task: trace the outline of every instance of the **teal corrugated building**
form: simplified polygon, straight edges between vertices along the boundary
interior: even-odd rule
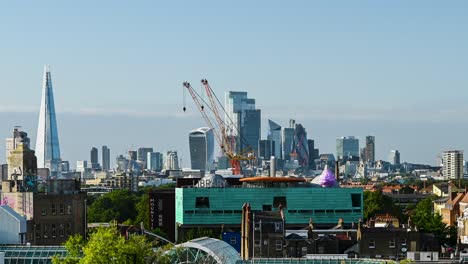
[[[285,220],[287,228],[305,227],[311,218],[314,224],[331,226],[337,223],[341,217],[345,223],[356,223],[363,218],[363,190],[358,188],[330,188],[310,187],[242,188],[194,188],[176,188],[176,222],[179,239],[185,230],[201,227],[206,228],[226,228],[235,229],[240,228],[243,203],[250,203],[252,211],[277,211],[280,204],[284,207]]]

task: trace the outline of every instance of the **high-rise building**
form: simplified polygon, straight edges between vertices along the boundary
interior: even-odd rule
[[[94,147],[93,146],[90,152],[91,168],[91,169],[96,170],[98,170],[100,167],[98,160],[98,149]]]
[[[267,139],[268,140],[260,140],[259,144],[258,157],[263,159],[264,160],[270,160],[271,156],[274,156],[275,150],[275,142]]]
[[[153,148],[145,147],[140,147],[142,148],[138,148],[137,153],[137,160],[145,163],[145,165],[147,161],[147,157],[148,153],[153,152]]]
[[[44,70],[41,105],[40,108],[35,154],[36,152],[38,168],[49,168],[51,176],[57,176],[60,172],[60,166],[61,162],[58,132],[52,86],[51,74],[48,66],[45,66]]]
[[[292,155],[295,155],[294,159],[297,160],[300,166],[308,168],[309,160],[309,149],[307,139],[307,134],[304,127],[300,124],[295,124],[295,126],[292,147]]]
[[[294,135],[294,128],[292,127],[288,127],[290,128],[283,128],[281,132],[282,132],[281,136],[282,146],[282,158],[285,160],[290,160],[290,156],[292,151],[292,147]]]
[[[189,143],[191,163],[191,169],[205,171],[211,171],[214,166],[214,136],[213,132],[210,128],[206,127],[202,127],[189,132]]]
[[[447,179],[462,179],[464,175],[463,164],[463,151],[457,150],[452,150],[448,151],[444,151],[443,156],[443,176]]]
[[[15,127],[13,133],[13,137],[9,138],[6,139],[6,153],[5,158],[7,159],[10,154],[12,150],[16,149],[18,144],[21,143],[26,147],[29,149],[30,147],[30,140],[28,137],[26,132],[20,130],[20,127]]]
[[[248,149],[258,152],[258,143],[260,139],[261,123],[261,111],[255,108],[255,99],[247,98],[247,92],[242,92],[230,91],[225,93],[225,121],[227,128],[227,135],[235,137],[236,146],[232,146],[237,152]]]
[[[352,157],[359,157],[359,141],[356,137],[350,136],[346,137],[342,137],[337,139],[336,142],[336,153],[337,159],[340,159]]]
[[[148,153],[147,154],[147,169],[153,171],[161,171],[163,168],[163,157],[162,153],[158,152],[150,152]]]
[[[104,171],[108,171],[110,168],[110,149],[106,146],[102,146],[102,170]]]
[[[391,150],[389,156],[389,162],[393,165],[400,165],[400,152],[397,150]]]
[[[274,147],[274,151],[272,151],[273,155],[270,156],[274,156],[278,159],[282,159],[282,139],[281,126],[271,120],[268,120],[269,126],[268,134],[267,139],[271,141],[273,143],[272,146],[272,150]]]
[[[314,140],[310,139],[308,139],[307,142],[308,142],[309,156],[309,167],[310,169],[314,169],[316,168],[315,164],[315,160],[318,159],[319,159],[319,149],[316,149],[315,146]]]
[[[116,166],[117,171],[121,172],[126,171],[129,167],[129,165],[130,161],[122,155],[118,155],[120,156],[116,157],[116,161],[117,167]]]
[[[178,157],[177,151],[168,151],[166,157],[166,162],[165,166],[166,170],[180,170]]]
[[[375,137],[373,136],[368,136],[366,137],[365,154],[365,161],[370,162],[374,162],[375,160]]]
[[[132,150],[128,151],[128,156],[130,160],[136,161],[137,159],[137,151],[133,151]]]

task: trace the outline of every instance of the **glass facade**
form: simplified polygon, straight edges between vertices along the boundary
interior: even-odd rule
[[[344,157],[349,157],[353,156],[355,157],[359,157],[359,139],[352,136],[348,136],[350,137],[342,137],[337,139],[336,142],[336,153],[337,159],[341,159]]]
[[[189,133],[189,141],[191,164],[191,169],[197,170],[208,171],[213,170],[214,158],[214,135],[212,129],[205,127],[203,127],[198,129],[194,130]]]

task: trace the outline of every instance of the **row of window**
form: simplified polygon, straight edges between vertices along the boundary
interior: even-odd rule
[[[71,235],[71,224],[69,221],[68,223],[52,224],[36,224],[34,227],[35,237],[38,239],[42,238],[46,239],[49,238],[64,237],[65,233],[67,236]]]
[[[63,204],[59,204],[58,207],[58,214],[63,215],[66,213],[67,215],[71,215],[72,213],[72,205],[70,204],[66,204],[66,211],[65,209],[65,205]],[[57,215],[57,205],[55,204],[51,204],[50,210],[50,214],[55,215]],[[48,214],[48,209],[47,207],[43,207],[40,214],[44,216]]]
[[[315,210],[288,210],[288,213],[293,214],[297,213],[306,214],[334,214],[353,213],[361,213],[361,209],[347,210],[338,210],[328,209],[326,210],[319,209]],[[240,214],[243,212],[240,210],[184,210],[185,214],[236,214]],[[266,211],[270,211],[268,210],[263,210]]]
[[[275,249],[279,251],[283,249],[283,241],[281,240],[276,240],[275,243]],[[256,240],[255,242],[255,246],[258,247],[260,247],[260,240]],[[264,240],[263,243],[264,246],[267,246],[268,244],[268,240]]]
[[[371,238],[369,240],[369,248],[375,249],[376,248],[376,244],[375,239]],[[388,244],[389,248],[395,248],[396,244],[395,242],[395,238],[391,238],[393,239],[388,240]],[[407,245],[407,241],[406,238],[400,238],[401,246],[405,246]]]

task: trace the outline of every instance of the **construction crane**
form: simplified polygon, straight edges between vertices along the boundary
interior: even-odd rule
[[[231,136],[227,132],[227,126],[221,117],[220,112],[221,110],[223,114],[227,113],[206,79],[202,79],[201,83],[208,98],[208,103],[203,99],[202,94],[197,93],[192,87],[189,82],[183,82],[184,92],[184,98],[185,96],[185,88],[189,92],[194,102],[206,123],[213,132],[215,138],[225,156],[229,159],[232,169],[232,173],[235,175],[242,175],[242,170],[241,161],[249,161],[256,160],[252,150],[248,149],[236,152],[234,143]],[[183,111],[186,112],[185,97],[183,101],[184,102]]]

